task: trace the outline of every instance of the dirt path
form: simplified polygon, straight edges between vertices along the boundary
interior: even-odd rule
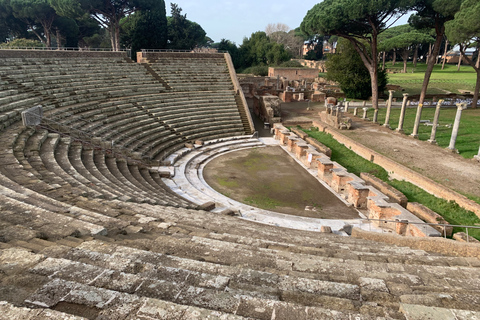
[[[341,131],[341,133],[405,166],[422,174],[439,183],[465,195],[471,195],[480,197],[480,163],[476,161],[464,158],[457,154],[448,151],[435,145],[432,145],[425,141],[421,141],[405,135],[397,133],[380,125],[362,120],[349,114],[354,122],[353,130],[345,131]],[[319,119],[317,118],[318,107],[314,111],[308,112],[300,110],[300,105],[294,105],[284,104],[281,109],[286,111],[287,119],[291,120],[299,118],[304,119],[307,117]]]
[[[249,149],[228,153],[209,162],[204,169],[203,174],[206,181],[212,188],[235,200],[260,208],[293,215],[327,219],[354,219],[359,217],[358,212],[350,207],[348,207],[298,164],[280,147],[267,147],[263,148]],[[311,209],[305,210],[308,205]]]

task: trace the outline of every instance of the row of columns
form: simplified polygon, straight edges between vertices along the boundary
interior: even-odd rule
[[[457,111],[452,131],[452,133],[449,145],[446,149],[456,152],[455,145],[458,133],[462,111],[467,108],[467,103],[457,103]],[[443,98],[437,102],[430,139],[427,141],[436,145],[436,133],[439,119],[440,109],[444,101]],[[403,134],[404,121],[409,93],[404,93],[403,98],[398,125],[396,131]],[[418,139],[418,134],[421,117],[423,106],[423,104],[419,104],[417,108],[416,116],[413,131],[411,136]],[[387,104],[387,108],[384,127],[390,128],[389,124],[394,91],[389,89],[389,98]],[[367,120],[367,112],[369,108],[365,107],[366,103],[364,100],[363,107],[363,114],[362,119]],[[374,110],[373,122],[376,123],[378,116],[378,109]],[[478,153],[474,158],[480,161],[480,147]],[[358,108],[356,106],[353,113],[356,117],[358,113]],[[346,101],[345,112],[348,112],[349,102]]]

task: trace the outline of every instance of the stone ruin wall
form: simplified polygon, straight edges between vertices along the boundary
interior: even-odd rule
[[[384,229],[388,229],[397,234],[405,236],[424,237],[440,237],[441,233],[430,226],[409,223],[422,223],[424,222],[397,202],[391,202],[390,198],[373,185],[365,183],[366,181],[349,172],[342,166],[314,148],[305,141],[307,134],[296,129],[294,133],[280,124],[274,124],[275,138],[299,159],[303,164],[312,169],[317,169],[319,177],[332,188],[335,192],[339,194],[349,203],[366,214],[371,219],[390,220],[386,222],[382,221],[372,221],[372,223]]]
[[[282,101],[276,96],[272,95],[267,95],[263,96],[254,96],[253,101],[253,111],[260,119],[266,123],[268,122],[271,126],[272,124],[281,122],[281,105]]]
[[[407,181],[438,197],[450,201],[454,201],[460,206],[465,209],[473,212],[480,218],[480,204],[479,204],[456,192],[400,164],[362,145],[340,133],[331,129],[324,123],[317,121],[312,121],[309,125],[319,128],[319,130],[332,135],[334,139],[343,144],[359,155],[368,160],[383,167],[389,174],[393,178]]]
[[[286,146],[287,150],[295,154],[297,158],[308,167],[312,169],[317,169],[319,177],[346,201],[361,211],[371,219],[389,220],[388,222],[380,221],[371,222],[382,228],[388,229],[397,234],[406,236],[427,237],[441,237],[440,232],[427,225],[419,225],[410,223],[423,223],[420,219],[396,202],[390,202],[389,197],[373,186],[368,184],[362,179],[346,170],[346,169],[336,162],[332,161],[329,157],[315,149],[304,140],[308,136],[300,131],[296,131],[299,135],[287,129],[281,123],[274,126],[275,137],[281,144]]]

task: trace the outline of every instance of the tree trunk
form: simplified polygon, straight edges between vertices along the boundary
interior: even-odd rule
[[[118,23],[118,21],[115,26],[115,47],[114,51],[120,51],[120,27]]]
[[[447,38],[445,42],[445,47],[443,57],[442,66],[442,70],[444,70],[444,68],[446,61],[447,50],[449,42]]]
[[[471,107],[472,109],[476,109],[477,107],[479,94],[480,88],[480,68],[476,68],[476,73],[477,75],[476,80],[476,84],[474,93]],[[477,60],[478,62],[478,59]]]
[[[414,55],[413,60],[413,64],[416,69],[418,57],[418,50],[419,46],[418,43],[415,47]]]
[[[423,105],[425,98],[428,87],[429,82],[434,66],[435,60],[433,59],[427,59],[427,67],[425,73],[424,79],[419,100],[419,103]],[[435,55],[433,56],[438,55],[438,53],[440,49],[441,42],[443,41],[444,30],[444,26],[441,27],[437,28],[436,27],[437,33],[436,38],[432,54]]]
[[[386,53],[387,52],[383,51],[382,60],[382,68],[383,72],[385,69],[385,65]]]
[[[55,28],[56,34],[57,49],[61,48],[62,47],[62,43],[61,43],[62,41],[60,32],[59,28]]]
[[[476,72],[477,76],[476,79],[476,83],[471,109],[476,109],[477,108],[479,92],[480,88],[480,68],[478,67],[479,61],[479,57],[477,57],[477,61],[476,63],[471,59],[467,56],[466,56],[464,51],[466,48],[462,45],[460,45],[460,51],[461,57],[463,56],[467,64],[468,64],[473,67]]]
[[[430,60],[431,58],[432,60],[432,46],[434,46],[430,43],[428,46],[428,48],[427,61],[426,59],[427,63],[427,65]]]
[[[460,49],[459,60],[457,66],[457,72],[460,71],[460,67],[462,62],[463,55],[462,50],[462,46],[460,43]]]
[[[406,73],[407,71],[407,64],[408,58],[410,51],[411,50],[403,50],[402,55],[403,65],[403,69],[402,73]]]
[[[396,49],[394,49],[393,52],[392,66],[395,66],[396,62]]]

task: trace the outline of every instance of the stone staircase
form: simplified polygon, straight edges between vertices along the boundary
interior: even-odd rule
[[[50,309],[89,319],[151,318],[156,319],[187,319],[186,314],[193,318],[236,319],[290,319],[298,317],[305,319],[422,319],[419,314],[432,312],[457,315],[457,319],[475,319],[468,317],[478,316],[479,261],[474,258],[456,258],[430,254],[424,251],[386,245],[359,239],[258,225],[252,222],[208,212],[154,206],[143,203],[142,209],[162,218],[156,230],[101,236],[66,237],[55,241],[34,238],[28,241],[20,241],[3,244],[0,257],[1,282],[6,285],[0,293],[0,300],[5,300],[19,308]]]
[[[245,132],[251,133],[250,125],[247,114],[246,115],[246,110],[248,110],[248,107],[243,105],[243,103],[242,99],[239,94],[235,94],[235,101],[241,117],[242,122]]]

